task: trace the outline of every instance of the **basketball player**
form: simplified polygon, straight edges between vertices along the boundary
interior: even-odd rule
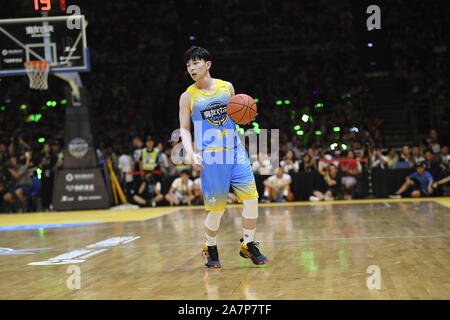
[[[226,106],[229,100],[235,93],[231,83],[221,80],[212,78],[209,71],[212,64],[209,53],[206,49],[198,47],[192,47],[185,52],[184,58],[188,73],[195,82],[181,95],[179,103],[180,132],[184,149],[195,170],[200,170],[201,182],[205,208],[208,213],[204,225],[206,241],[202,254],[206,266],[210,268],[221,268],[216,240],[221,218],[226,208],[228,192],[231,184],[237,196],[244,206],[242,217],[243,237],[240,241],[240,255],[245,258],[251,259],[253,263],[258,265],[267,263],[268,259],[260,252],[254,239],[258,214],[258,196],[255,181],[246,150],[235,132],[235,124],[228,115],[226,111]],[[191,119],[194,124],[194,150],[190,131],[191,125]]]

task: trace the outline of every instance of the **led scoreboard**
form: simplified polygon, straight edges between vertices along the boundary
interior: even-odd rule
[[[55,11],[66,12],[67,8],[67,0],[31,0],[33,3],[35,12],[36,11]]]

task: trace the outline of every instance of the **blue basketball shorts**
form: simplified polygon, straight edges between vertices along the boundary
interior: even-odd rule
[[[237,147],[225,150],[215,151],[204,151],[199,153],[203,159],[202,164],[204,168],[200,173],[205,209],[208,211],[222,211],[226,209],[228,193],[231,186],[240,202],[244,200],[253,199],[258,199],[259,196],[256,187],[255,179],[253,173],[246,149],[241,143]]]

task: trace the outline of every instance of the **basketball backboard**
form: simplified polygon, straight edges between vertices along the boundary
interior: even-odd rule
[[[44,60],[50,63],[50,73],[79,72],[86,72],[90,70],[90,57],[87,45],[86,34],[87,21],[83,15],[69,15],[65,16],[30,18],[8,19],[0,20],[0,77],[5,76],[9,76],[26,75],[27,73],[24,63],[31,60]]]

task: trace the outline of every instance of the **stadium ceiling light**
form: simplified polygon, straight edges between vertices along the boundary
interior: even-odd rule
[[[304,122],[308,122],[309,118],[310,118],[309,115],[305,114],[303,114],[301,120]]]

